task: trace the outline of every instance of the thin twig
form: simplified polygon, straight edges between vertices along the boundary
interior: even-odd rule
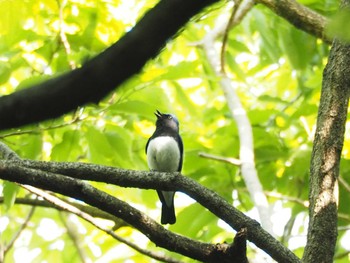
[[[286,200],[288,201],[297,203],[307,208],[309,207],[309,202],[308,200],[304,200],[296,197],[286,196],[279,193],[274,192],[264,191],[264,192],[266,195],[267,196],[280,199],[282,200]]]
[[[112,229],[118,229],[121,227],[129,225],[127,224],[122,220],[110,214],[100,210],[94,207],[89,206],[79,203],[71,202],[67,200],[65,200],[65,202],[71,205],[76,207],[80,210],[86,213],[91,215],[91,216],[107,220],[113,221],[115,225]],[[30,198],[23,198],[19,197],[18,199],[17,197],[14,204],[19,205],[25,205],[32,206],[49,208],[53,208],[59,211],[62,211],[63,209],[45,200],[41,200]],[[4,198],[0,196],[0,204],[4,202]]]
[[[339,176],[338,179],[340,183],[345,189],[346,191],[350,193],[350,186],[345,180],[343,177]]]
[[[67,59],[71,69],[73,69],[77,68],[77,67],[74,61],[70,59],[69,60],[69,56],[71,55],[71,48],[64,30],[64,14],[63,12],[65,7],[67,3],[67,0],[62,0],[62,3],[60,0],[56,0],[59,8],[59,34],[61,42],[62,42],[67,55]]]
[[[91,224],[95,227],[106,233],[111,236],[118,241],[123,243],[137,251],[142,254],[162,262],[173,263],[180,263],[182,262],[170,257],[141,248],[135,244],[121,237],[116,234],[111,230],[106,228],[90,215],[69,204],[55,196],[51,195],[44,191],[28,185],[22,185],[25,189],[41,197],[47,201],[55,205],[60,207],[64,210],[78,216]]]
[[[308,209],[309,206],[309,201],[294,197],[288,196],[283,195],[278,193],[266,191],[263,192],[267,195],[265,196],[267,196],[284,200],[296,203],[301,205]],[[338,218],[341,219],[345,220],[350,222],[350,216],[346,214],[340,213],[338,213]],[[247,189],[241,189],[243,188],[237,190],[241,191],[247,191]]]
[[[67,230],[67,233],[70,238],[72,241],[77,251],[79,256],[82,263],[86,263],[91,262],[91,259],[87,257],[86,253],[85,252],[81,245],[81,242],[75,228],[72,225],[69,219],[61,212],[60,211],[59,215],[62,222]]]
[[[341,259],[349,256],[350,252],[350,251],[346,251],[342,253],[340,253],[334,256],[334,259]]]
[[[34,206],[32,206],[25,220],[21,226],[18,230],[13,236],[10,242],[3,248],[3,254],[5,259],[6,254],[13,246],[15,242],[19,237],[20,235],[23,231],[28,225],[28,224],[34,213],[36,207]]]
[[[0,135],[0,139],[6,138],[6,137],[22,135],[27,134],[39,134],[42,132],[54,129],[62,128],[76,123],[82,121],[86,118],[82,117],[78,114],[74,114],[72,120],[71,120],[68,122],[63,123],[56,125],[51,126],[43,128],[40,127],[40,128],[33,130],[22,130],[9,133],[2,135]]]
[[[197,154],[201,157],[214,160],[228,163],[236,166],[240,166],[241,165],[241,161],[239,159],[228,157],[224,157],[210,154],[202,152],[200,152]]]
[[[233,5],[231,15],[229,19],[225,30],[223,36],[221,52],[220,57],[221,65],[220,70],[222,74],[226,74],[225,71],[225,57],[226,49],[228,38],[229,32],[231,27],[234,22],[236,15],[238,9],[241,3],[241,0],[236,0]]]

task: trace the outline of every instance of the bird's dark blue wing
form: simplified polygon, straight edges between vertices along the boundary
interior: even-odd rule
[[[179,172],[181,172],[183,163],[183,144],[182,139],[180,135],[179,134],[176,138],[176,140],[178,144],[180,152],[180,159],[178,169]]]
[[[147,142],[146,145],[145,150],[146,155],[147,153],[147,149],[150,141],[152,137],[150,137]]]

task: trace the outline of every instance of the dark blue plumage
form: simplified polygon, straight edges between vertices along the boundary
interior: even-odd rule
[[[157,118],[156,125],[156,129],[152,136],[149,139],[146,145],[146,150],[148,165],[150,170],[162,172],[180,172],[182,168],[183,158],[183,143],[180,135],[179,134],[179,123],[176,117],[171,114],[163,114],[157,110],[155,114]],[[174,224],[176,220],[174,205],[174,196],[175,192],[171,191],[157,191],[159,197],[162,204],[161,224]]]

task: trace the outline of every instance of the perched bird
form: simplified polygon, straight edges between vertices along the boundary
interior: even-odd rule
[[[168,172],[180,172],[182,168],[183,158],[183,144],[181,136],[179,134],[179,123],[176,117],[171,114],[163,114],[157,110],[155,114],[157,118],[156,125],[156,129],[152,136],[149,139],[146,145],[146,150],[148,165],[151,171]],[[174,224],[176,221],[174,205],[174,198],[175,192],[171,191],[157,191],[160,200],[162,204],[161,223],[164,224]]]

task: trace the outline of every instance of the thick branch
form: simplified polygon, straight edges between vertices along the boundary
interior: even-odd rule
[[[170,38],[174,36],[179,29],[204,7],[219,0],[170,0],[166,1],[160,1],[158,5],[147,13],[138,23],[135,27],[117,42],[105,51],[87,63],[82,67],[30,88],[19,91],[7,96],[0,97],[0,130],[8,129],[57,117],[87,103],[96,103],[131,76],[140,71],[147,61],[156,56]],[[293,0],[257,0],[265,5],[298,28],[318,37],[329,43],[331,41],[325,33],[326,18],[309,9]]]
[[[16,127],[57,117],[87,103],[97,103],[117,86],[136,73],[140,71],[147,61],[156,56],[166,43],[190,18],[196,14],[204,7],[219,0],[169,0],[167,1],[160,1],[158,5],[147,13],[138,23],[135,27],[117,42],[105,51],[87,63],[82,67],[30,88],[19,91],[7,96],[0,97],[0,130]],[[318,37],[329,43],[330,39],[325,33],[326,18],[309,9],[293,0],[257,0],[298,28]]]
[[[153,242],[159,246],[195,259],[202,261],[216,262],[224,256],[229,247],[227,244],[215,245],[199,242],[180,235],[175,234],[167,230],[152,219],[131,206],[129,204],[101,191],[82,181],[43,171],[22,167],[19,162],[17,163],[9,161],[0,161],[0,178],[18,183],[31,185],[40,188],[62,194],[82,201],[120,218],[143,233]]]
[[[316,131],[310,169],[310,191],[309,193],[310,205],[309,211],[310,215],[307,244],[303,258],[305,262],[333,262],[333,259],[337,237],[337,211],[338,191],[337,181],[339,174],[339,166],[344,137],[350,90],[350,45],[343,44],[336,40],[333,44],[329,57],[329,61],[324,71],[320,104],[319,108]],[[350,5],[350,1],[344,0],[348,5]]]
[[[258,3],[261,3],[266,6],[270,9],[275,13],[285,19],[297,28],[317,37],[330,44],[332,40],[326,33],[325,29],[328,22],[326,18],[312,10],[300,4],[294,0],[257,0]]]
[[[125,170],[117,168],[81,163],[64,163],[23,161],[22,165],[32,169],[29,170],[39,169],[56,174],[61,174],[79,179],[103,182],[124,187],[133,187],[145,189],[177,190],[186,193],[217,216],[226,222],[232,227],[238,231],[246,226],[248,233],[248,239],[266,252],[277,261],[282,262],[300,262],[297,257],[269,234],[255,221],[245,215],[233,207],[218,195],[214,192],[202,186],[190,178],[176,174],[158,173],[154,172]],[[7,162],[1,163],[8,169],[16,169],[19,165]],[[149,229],[136,227],[141,231],[147,235]],[[132,225],[136,225],[126,220],[121,218]],[[0,171],[0,178],[4,176]],[[155,239],[150,239],[157,244]],[[134,220],[139,220],[135,216]],[[100,209],[106,210],[99,206]]]
[[[116,43],[80,68],[28,89],[24,89],[7,96],[0,97],[0,129],[6,129],[57,117],[87,103],[97,103],[117,86],[136,73],[140,71],[147,61],[156,56],[170,38],[174,36],[179,29],[204,7],[219,0],[169,0],[161,1],[140,20],[136,26]]]

